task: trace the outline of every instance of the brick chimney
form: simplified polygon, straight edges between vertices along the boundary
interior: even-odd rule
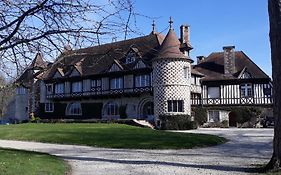
[[[190,26],[186,25],[181,25],[180,28],[180,37],[181,43],[189,43],[190,41]]]
[[[236,74],[235,63],[235,46],[225,46],[224,48],[223,46],[224,54],[224,74],[228,76],[232,76],[235,72]]]

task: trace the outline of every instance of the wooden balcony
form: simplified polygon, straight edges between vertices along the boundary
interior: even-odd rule
[[[271,106],[273,104],[273,100],[272,96],[267,96],[263,97],[250,97],[232,98],[204,98],[202,99],[196,98],[191,99],[191,105],[194,106],[200,105],[203,106],[225,106],[246,105],[244,106],[254,105],[259,106],[263,105],[267,105]]]
[[[60,100],[76,98],[94,98],[92,97],[101,98],[111,97],[130,96],[139,96],[140,94],[147,93],[152,93],[153,91],[153,90],[152,86],[149,86],[145,87],[132,88],[114,89],[107,90],[95,89],[91,89],[91,91],[75,92],[69,93],[51,94],[47,94],[46,97],[48,99],[53,99]]]

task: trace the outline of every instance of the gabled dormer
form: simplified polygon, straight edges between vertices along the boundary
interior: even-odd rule
[[[81,76],[81,72],[80,71],[79,66],[75,65],[73,67],[72,65],[68,75],[70,77],[74,77]]]
[[[133,68],[133,69],[137,69],[146,68],[147,67],[145,63],[140,59],[139,58],[137,62]]]
[[[250,72],[248,72],[246,67],[244,67],[240,73],[238,77],[240,79],[248,79],[253,78],[253,77]]]
[[[123,66],[116,60],[114,59],[113,63],[110,68],[109,71],[110,72],[116,72],[124,70]]]
[[[136,61],[137,61],[138,58],[140,58],[139,50],[135,47],[131,46],[131,47],[127,53],[125,58],[124,59],[123,63],[126,64],[130,64]]]
[[[53,78],[60,78],[64,76],[64,73],[62,68],[57,68],[56,72],[54,73]]]

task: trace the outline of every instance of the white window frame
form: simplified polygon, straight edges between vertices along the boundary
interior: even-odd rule
[[[55,94],[63,94],[65,90],[65,86],[64,83],[57,83],[59,84],[55,84]]]
[[[209,110],[208,113],[208,122],[212,122],[211,123],[215,122],[220,122],[220,112],[217,110]],[[216,120],[217,118],[217,121]]]
[[[146,74],[144,75],[136,75],[135,78],[135,87],[147,87],[151,86],[150,74]]]
[[[54,112],[54,103],[48,102],[46,103],[45,104],[45,112]]]
[[[168,112],[184,112],[184,100],[168,100],[167,103],[168,108]]]
[[[186,66],[183,68],[183,72],[184,78],[188,79],[189,77],[190,79],[190,72],[189,67]]]
[[[71,83],[71,87],[72,93],[82,92],[82,88],[83,90],[82,86],[82,82],[80,81],[76,81],[78,82],[73,82]]]
[[[70,116],[75,115],[82,115],[82,108],[80,103],[78,102],[74,102],[76,103],[69,103],[66,109],[66,115],[72,115]]]
[[[110,79],[110,89],[113,90],[119,89],[123,89],[123,77],[116,77],[118,78],[114,78]]]
[[[243,83],[245,84],[241,84],[240,89],[241,97],[253,97],[253,88],[251,83]]]

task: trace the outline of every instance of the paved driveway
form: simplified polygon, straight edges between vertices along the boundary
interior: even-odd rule
[[[187,131],[183,132],[208,133],[218,135],[228,138],[230,141],[222,145],[212,147],[188,150],[138,150],[116,149],[92,148],[93,147],[64,145],[38,143],[15,141],[10,141],[0,140],[0,147],[5,147],[45,152],[55,155],[60,156],[70,163],[73,169],[73,175],[113,175],[120,174],[125,175],[134,174],[138,175],[149,174],[156,175],[173,174],[204,175],[217,174],[221,175],[228,174],[250,174],[252,168],[257,164],[264,164],[269,160],[271,153],[273,129],[234,129],[203,129]]]

